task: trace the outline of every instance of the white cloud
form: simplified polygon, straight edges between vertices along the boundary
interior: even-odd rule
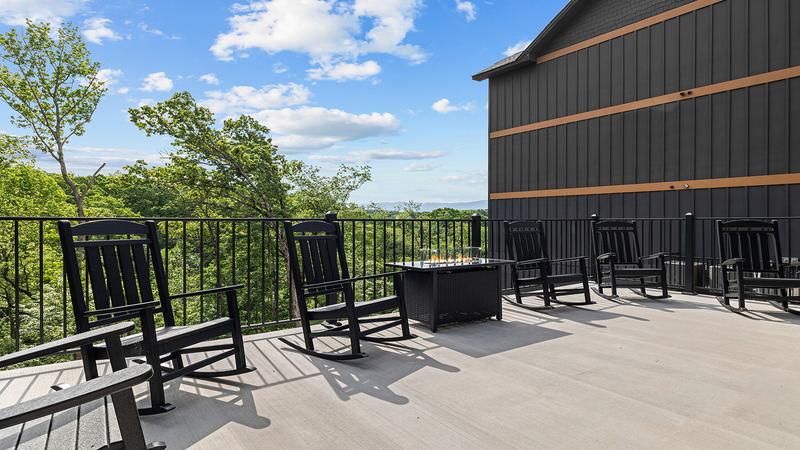
[[[432,109],[437,112],[441,114],[447,114],[452,112],[463,111],[473,111],[475,107],[474,103],[470,102],[460,105],[451,103],[449,99],[444,98],[437,101],[432,104]]]
[[[487,181],[487,174],[484,170],[480,172],[466,173],[441,176],[440,181],[450,184],[463,185],[470,185],[485,186]]]
[[[116,92],[123,95],[129,93],[130,89],[129,87],[119,87]]]
[[[171,40],[177,40],[181,37],[174,35],[169,35],[165,33],[160,29],[151,27],[145,23],[139,23],[138,27],[141,31]]]
[[[83,21],[83,29],[81,32],[86,40],[92,43],[102,45],[104,38],[105,40],[114,41],[119,40],[122,38],[108,26],[113,22],[109,19],[101,17],[93,17]]]
[[[369,60],[362,63],[351,63],[341,62],[332,64],[328,63],[321,63],[319,67],[307,70],[310,79],[319,80],[332,80],[336,81],[357,80],[363,80],[375,76],[381,72],[381,66],[375,61]]]
[[[104,83],[107,88],[117,83],[119,79],[123,73],[121,69],[114,69],[106,68],[98,71],[96,79],[99,81]]]
[[[210,85],[219,85],[220,81],[217,76],[213,73],[208,73],[200,76],[199,79],[200,80]]]
[[[85,4],[86,0],[2,0],[0,3],[0,22],[7,25],[14,26],[25,25],[26,19],[30,19],[35,22],[48,22],[56,26],[60,25],[64,19],[73,15],[79,11],[81,7]]]
[[[365,70],[375,71],[376,64],[367,66],[357,61],[359,57],[370,53],[391,54],[416,63],[422,63],[427,56],[420,47],[405,42],[408,33],[414,30],[414,21],[422,4],[422,0],[356,0],[345,2],[325,0],[261,0],[244,5],[238,4],[233,7],[234,14],[228,18],[230,31],[218,35],[210,50],[219,59],[230,60],[250,49],[258,49],[271,54],[284,51],[308,54],[313,65],[320,66],[311,72],[325,80],[326,68],[350,63],[351,67],[341,66],[339,70],[352,72],[357,67],[360,74]],[[356,77],[343,79],[364,79]]]
[[[296,83],[265,85],[260,88],[248,86],[236,86],[228,90],[208,91],[200,104],[208,108],[214,113],[232,116],[247,114],[253,117],[272,130],[274,142],[283,150],[312,150],[329,148],[339,143],[373,137],[394,134],[400,129],[400,122],[393,114],[376,112],[363,114],[356,114],[336,109],[304,106],[310,102],[311,92],[306,86]]]
[[[343,163],[360,163],[378,160],[420,160],[440,158],[444,156],[444,152],[438,151],[414,151],[391,149],[376,149],[374,150],[361,150],[351,151],[341,155],[310,155],[309,159],[313,161]]]
[[[511,56],[524,50],[529,46],[532,41],[530,40],[524,40],[518,42],[512,46],[507,48],[502,54],[507,57]]]
[[[459,13],[464,13],[465,17],[468,22],[474,21],[476,18],[476,8],[474,4],[470,1],[459,0],[455,0],[456,8]]]
[[[355,114],[336,109],[331,109],[320,107],[301,107],[297,108],[270,109],[257,112],[253,116],[275,133],[274,141],[283,149],[296,150],[310,150],[328,148],[338,143],[397,133],[400,127],[400,122],[392,113],[375,113]]]
[[[150,106],[154,104],[155,100],[151,98],[143,98],[138,101],[137,106],[139,107],[146,106]]]
[[[208,108],[214,113],[234,115],[247,114],[266,110],[306,104],[312,94],[305,86],[295,83],[286,83],[288,84],[266,85],[259,89],[249,86],[235,86],[227,91],[210,91],[205,93],[207,98],[200,103]]]
[[[285,64],[281,63],[274,63],[272,67],[273,72],[277,74],[281,74],[286,72],[289,70],[287,66]]]
[[[403,167],[403,171],[410,172],[426,172],[434,170],[438,165],[432,164],[413,162]]]
[[[166,76],[165,72],[156,72],[150,74],[144,78],[143,83],[140,89],[141,90],[149,92],[156,91],[170,91],[173,87],[173,83],[171,79]]]

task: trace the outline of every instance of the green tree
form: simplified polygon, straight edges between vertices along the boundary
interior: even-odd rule
[[[281,217],[286,211],[286,202],[290,187],[287,178],[301,169],[302,163],[291,161],[279,154],[269,135],[269,129],[248,116],[224,120],[221,128],[217,128],[213,114],[207,108],[200,106],[188,92],[175,93],[170,99],[155,105],[129,109],[130,120],[148,135],[162,135],[171,137],[174,150],[168,156],[175,180],[195,192],[203,193],[197,199],[220,213],[233,216],[254,215],[265,217]]]
[[[302,170],[295,173],[290,177],[294,188],[290,196],[290,209],[293,215],[303,217],[320,217],[329,211],[341,212],[354,209],[349,203],[351,194],[372,179],[370,166],[351,166],[341,165],[334,175],[328,176],[321,175],[318,167],[310,166],[303,166]]]
[[[30,154],[28,150],[28,140],[23,137],[18,137],[0,133],[0,170],[8,167],[16,161],[28,161],[30,158]]]
[[[58,164],[62,177],[74,199],[77,213],[81,217],[85,216],[84,201],[103,165],[83,183],[78,183],[70,173],[66,164],[65,147],[73,136],[81,136],[84,132],[106,90],[105,83],[98,78],[100,64],[92,61],[76,27],[68,25],[53,31],[49,24],[28,21],[25,29],[19,32],[14,28],[0,36],[0,98],[17,114],[11,118],[13,125],[31,130],[33,146],[54,158]]]

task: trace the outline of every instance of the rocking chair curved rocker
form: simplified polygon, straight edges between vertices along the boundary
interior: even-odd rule
[[[666,258],[669,254],[662,252],[640,257],[641,253],[636,221],[612,221],[591,221],[593,247],[596,257],[595,269],[597,285],[591,289],[601,297],[611,300],[619,298],[618,287],[628,287],[633,294],[650,299],[662,299],[669,298],[666,273]],[[660,288],[662,294],[658,295],[648,294],[647,288]],[[656,261],[655,265],[651,267],[645,267],[644,261]],[[612,289],[610,297],[603,290],[608,288]]]
[[[534,311],[553,309],[552,303],[573,306],[593,304],[589,291],[587,261],[586,256],[555,259],[549,258],[546,236],[543,223],[539,221],[516,221],[514,222],[504,222],[505,238],[508,256],[516,261],[511,267],[511,277],[516,301],[515,305]],[[521,289],[527,286],[541,286],[541,290],[533,290],[532,295],[543,299],[543,306],[523,304]],[[559,295],[583,294],[584,302],[561,301]],[[562,270],[555,274],[554,266],[569,267],[577,264],[577,271]],[[558,287],[580,283],[582,287]]]
[[[787,263],[783,261],[777,221],[741,220],[731,221],[717,221],[718,239],[718,247],[721,265],[722,296],[716,297],[720,304],[731,312],[742,313],[747,311],[745,301],[750,300],[764,301],[781,310],[794,314],[800,314],[799,310],[789,307],[793,303],[800,303],[800,295],[789,295],[789,290],[800,290],[800,278],[788,278],[786,268],[800,266],[800,262]],[[739,300],[737,308],[731,305],[731,299]]]
[[[289,254],[291,277],[296,290],[305,347],[285,338],[279,339],[294,350],[308,355],[329,360],[352,360],[368,356],[361,351],[360,340],[382,343],[399,341],[416,338],[410,332],[402,288],[402,271],[354,277],[350,278],[342,235],[338,222],[309,221],[296,224],[286,221],[284,225]],[[392,277],[395,294],[367,301],[355,302],[355,282]],[[350,353],[328,353],[315,350],[313,339],[326,336],[344,336],[350,339]],[[397,326],[401,327],[401,336],[377,337],[377,333]],[[337,324],[322,331],[312,331],[311,324],[320,321]],[[308,299],[326,297],[325,305],[308,309]],[[398,315],[374,317],[367,316],[395,310],[400,310]],[[361,323],[383,323],[367,330],[361,330]],[[332,302],[341,294],[343,302]],[[347,320],[346,324],[339,324],[337,320]]]

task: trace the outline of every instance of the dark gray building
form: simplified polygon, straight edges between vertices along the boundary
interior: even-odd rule
[[[572,0],[525,50],[499,62],[472,78],[489,82],[489,209],[491,218],[581,218],[597,213],[604,217],[677,217],[691,210],[699,216],[773,216],[800,215],[800,47],[800,0]]]

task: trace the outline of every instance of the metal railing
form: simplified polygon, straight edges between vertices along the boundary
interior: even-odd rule
[[[158,226],[170,292],[177,293],[239,283],[245,285],[239,295],[242,324],[246,328],[279,327],[294,324],[297,318],[291,305],[289,283],[282,229],[284,220],[297,221],[311,219],[237,218],[163,218],[126,218],[135,221],[154,220]],[[5,353],[65,336],[75,332],[71,302],[68,294],[56,224],[60,220],[79,222],[78,218],[34,217],[0,217],[0,352]],[[446,248],[470,246],[484,242],[487,231],[480,217],[461,219],[396,219],[338,218],[332,213],[325,220],[337,220],[342,228],[350,273],[355,276],[384,271],[386,262],[413,260],[421,248]],[[224,315],[224,301],[212,294],[199,300],[175,304],[175,319],[180,324],[195,323]],[[356,288],[357,300],[366,299],[375,294],[386,295],[391,285],[388,280],[361,281]],[[87,296],[91,296],[91,289],[85,289]]]
[[[236,283],[245,284],[239,298],[243,325],[248,328],[292,326],[297,319],[292,304],[281,229],[284,220],[298,221],[307,219],[245,218],[130,218],[137,221],[154,220],[159,228],[170,292],[177,293]],[[65,336],[74,332],[71,303],[67,292],[56,225],[63,218],[43,217],[0,217],[0,352],[4,353]],[[337,220],[342,228],[350,273],[355,276],[384,271],[386,262],[419,259],[420,249],[477,246],[489,257],[506,258],[503,228],[504,219],[484,219],[479,216],[453,219],[396,219],[338,218],[332,213],[324,220]],[[642,253],[669,252],[667,272],[669,288],[686,292],[715,293],[720,290],[716,250],[715,218],[687,215],[677,218],[630,218],[638,222]],[[552,257],[592,256],[591,221],[599,218],[543,220]],[[180,302],[175,309],[177,323],[190,324],[220,316],[225,303],[215,296],[208,296],[197,302]],[[800,239],[792,238],[800,232],[800,217],[779,217],[785,256],[800,254]],[[392,285],[383,280],[364,280],[357,285],[358,300],[387,294]],[[65,218],[77,223],[78,218]]]

